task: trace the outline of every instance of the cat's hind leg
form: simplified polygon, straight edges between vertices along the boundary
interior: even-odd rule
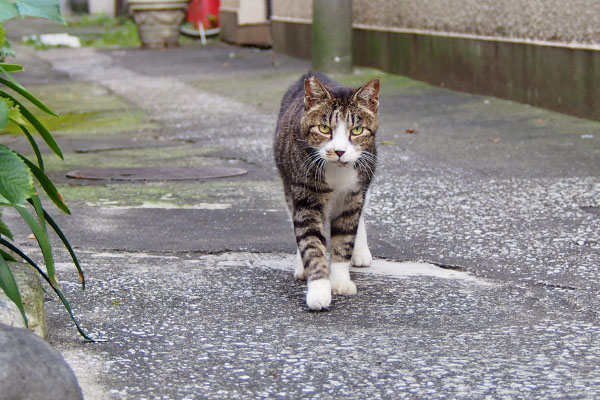
[[[364,218],[361,216],[359,221],[357,233],[351,261],[352,265],[356,267],[370,267],[372,260],[372,256],[367,243],[367,238],[365,225]]]
[[[296,265],[294,273],[294,278],[298,280],[305,280],[306,278],[304,266],[301,255],[300,251],[298,248],[296,255]]]
[[[356,286],[353,281],[352,283],[349,273],[350,262],[334,262],[330,264],[330,275],[331,289],[333,294],[348,295],[352,295],[356,294],[357,290]]]

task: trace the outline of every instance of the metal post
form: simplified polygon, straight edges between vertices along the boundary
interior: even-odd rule
[[[353,69],[352,42],[352,0],[313,0],[312,48],[312,70],[330,73],[351,73]]]

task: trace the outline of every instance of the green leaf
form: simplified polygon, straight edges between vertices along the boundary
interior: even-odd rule
[[[0,45],[4,45],[5,41],[6,41],[6,37],[4,28],[0,22]]]
[[[7,237],[12,240],[14,239],[14,237],[12,233],[6,224],[0,219],[0,236],[3,235]],[[0,215],[1,217],[1,212]]]
[[[8,56],[14,56],[14,52],[11,47],[9,42],[6,39],[5,31],[1,23],[0,24],[0,60],[2,60]]]
[[[16,57],[15,53],[10,44],[8,41],[5,41],[0,48],[0,56],[3,59],[7,57]]]
[[[19,84],[15,84],[15,83],[0,77],[0,83],[4,84],[24,97],[37,107],[43,111],[53,116],[59,117],[43,103],[28,91]]]
[[[31,214],[25,206],[19,205],[15,206],[15,208],[19,213],[34,234],[40,248],[46,265],[46,269],[51,280],[55,284],[57,284],[52,251],[47,233],[44,228]],[[36,198],[38,196],[33,196],[32,199]]]
[[[0,21],[1,21],[19,16],[19,12],[14,2],[4,0],[0,0]]]
[[[80,280],[82,284],[82,288],[85,289],[85,278],[81,267],[77,257],[75,254],[73,249],[68,240],[56,223],[46,211],[44,211],[44,215],[47,222],[52,228],[59,237],[70,254],[73,262],[75,265],[79,275]]]
[[[57,207],[67,214],[70,214],[70,211],[68,207],[64,202],[60,194],[52,182],[43,171],[30,161],[23,157],[22,158],[24,162],[25,162],[48,196],[54,203]]]
[[[19,107],[13,104],[9,110],[9,120],[12,121],[19,126],[23,127],[27,127],[30,126],[29,122],[24,118],[20,111]],[[11,100],[7,100],[8,103]]]
[[[6,73],[17,72],[23,71],[23,66],[21,65],[16,64],[0,63],[0,71],[6,74]]]
[[[0,255],[0,286],[3,290],[9,299],[13,301],[18,308],[22,315],[27,327],[27,318],[25,314],[21,297],[13,275],[5,259]]]
[[[10,107],[6,99],[2,98],[0,98],[0,129],[4,128],[8,122],[9,120],[9,115]]]
[[[11,76],[9,72],[23,71],[23,67],[21,65],[13,64],[0,63],[0,72],[1,72],[12,82],[17,85],[21,85]],[[8,46],[8,42],[6,42],[7,44]],[[2,0],[0,0],[1,3]]]
[[[54,0],[0,0],[0,21],[16,17],[22,17],[26,16],[39,17],[55,21],[60,23],[64,23],[64,19],[62,18],[58,1]]]
[[[33,125],[49,147],[50,147],[59,158],[64,159],[63,155],[58,145],[54,139],[51,134],[43,124],[25,107],[16,99],[11,95],[5,92],[0,90],[0,96],[7,98],[13,101],[19,108],[21,114]]]
[[[35,153],[39,168],[43,171],[44,171],[44,167],[42,155],[38,146],[32,135],[29,132],[25,126],[21,125],[19,126],[30,143]]]
[[[33,183],[33,178],[31,172],[19,155],[4,145],[0,145],[0,201],[5,200],[14,205],[20,204],[35,194]]]
[[[0,249],[0,257],[5,258],[3,259],[9,262],[18,262],[12,255],[8,253],[3,250]]]

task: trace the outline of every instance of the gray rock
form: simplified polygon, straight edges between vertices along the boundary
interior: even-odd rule
[[[67,400],[82,400],[83,396],[80,387],[72,370],[60,354],[46,342],[27,330],[19,328],[15,328],[0,324],[0,400],[52,400],[56,399]]]
[[[23,303],[24,308],[28,321],[28,329],[35,333],[42,338],[46,337],[47,333],[43,293],[39,276],[35,270],[27,264],[19,263],[8,263],[17,284]],[[0,289],[0,323],[9,326],[26,328],[21,313],[11,300]]]
[[[28,321],[28,329],[35,333],[42,338],[46,338],[47,332],[44,305],[43,291],[40,282],[40,276],[32,267],[27,264],[21,263],[10,263],[9,265],[19,288],[24,308]],[[23,327],[25,326],[7,323],[0,318],[0,323],[4,323],[11,326],[18,327]],[[22,321],[21,315],[17,308],[17,313],[16,317]]]
[[[25,324],[21,314],[17,306],[0,290],[0,323],[7,325],[12,327],[25,328]]]

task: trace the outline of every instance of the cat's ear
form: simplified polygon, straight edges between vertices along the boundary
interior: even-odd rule
[[[304,80],[304,84],[305,94],[304,99],[305,109],[308,110],[317,103],[323,101],[333,98],[330,92],[316,76],[312,76]]]
[[[363,86],[357,89],[352,98],[352,101],[358,103],[362,105],[371,111],[377,114],[379,103],[378,97],[379,95],[380,82],[379,78],[373,78]]]

